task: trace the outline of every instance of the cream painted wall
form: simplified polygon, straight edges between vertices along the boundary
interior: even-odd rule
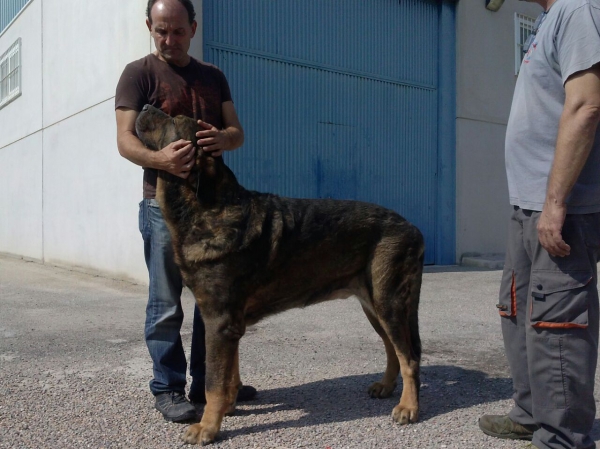
[[[138,59],[148,53],[148,32],[145,26],[145,1],[104,0],[100,2],[61,0],[43,0],[43,30],[44,126],[46,127],[100,103],[114,96],[115,87],[123,67],[132,60]]]
[[[0,198],[0,210],[17,212],[0,215],[0,251],[54,263],[77,266],[143,282],[147,281],[137,220],[138,203],[141,198],[141,169],[120,157],[116,147],[113,102],[116,83],[125,65],[154,49],[145,24],[145,2],[110,0],[102,2],[74,2],[66,0],[34,0],[0,38],[0,53],[21,36],[23,61],[23,95],[0,111],[0,186],[6,194]],[[484,8],[484,0],[459,0],[457,8],[457,255],[467,252],[503,252],[504,248],[508,203],[503,161],[504,134],[514,85],[514,10],[536,17],[539,6],[515,0],[507,0],[499,12],[493,13]],[[200,25],[190,52],[195,57],[202,57],[202,30]],[[201,24],[202,2],[196,0],[197,20]]]
[[[0,251],[11,254],[39,260],[43,259],[43,245],[42,238],[43,220],[42,197],[42,135],[41,130],[6,147],[0,149],[0,213]],[[4,131],[6,122],[2,121],[0,128]]]
[[[143,254],[143,244],[138,228],[138,205],[142,195],[142,169],[119,156],[116,144],[116,128],[114,112],[114,90],[125,64],[144,56],[154,49],[145,22],[146,2],[107,0],[100,2],[74,2],[67,0],[34,0],[0,37],[0,54],[18,38],[22,38],[23,95],[0,111],[0,190],[10,194],[0,195],[0,210],[12,212],[0,214],[0,252],[41,260],[47,263],[69,266],[145,283],[148,277]],[[196,57],[202,58],[202,31],[200,26],[189,53]],[[196,0],[197,21],[202,24],[202,0]]]
[[[42,74],[41,70],[42,58],[42,29],[41,6],[42,2],[38,0],[31,3],[26,7],[19,17],[0,37],[0,56],[20,37],[21,39],[21,57],[22,71],[21,75],[22,91],[21,96],[11,102],[0,110],[0,154],[4,161],[8,162],[8,145],[39,131],[42,125]],[[41,147],[38,148],[41,154]]]
[[[114,113],[114,91],[123,68],[130,61],[141,58],[151,50],[145,25],[145,3],[114,0],[93,3],[62,0],[43,0],[44,40],[43,76],[44,82],[44,233],[44,261],[53,264],[77,266],[89,271],[101,271],[115,277],[147,282],[147,276],[137,218],[138,204],[141,198],[142,170],[119,156],[116,146],[116,127]]]
[[[46,262],[63,265],[75,265],[88,270],[99,270],[120,278],[131,278],[145,280],[147,276],[144,260],[142,239],[138,230],[138,203],[141,199],[142,169],[119,156],[116,146],[116,129],[114,117],[114,103],[112,98],[79,113],[44,130],[43,198],[44,202],[44,258]]]
[[[196,20],[198,24],[196,35],[192,41],[189,53],[191,55],[197,59],[202,60],[203,56],[203,41],[202,37],[203,33],[202,22],[203,24],[202,15],[202,0],[192,0],[193,5],[196,12]]]
[[[499,12],[492,12],[485,9],[485,1],[461,0],[457,7],[457,143],[456,166],[456,231],[457,258],[466,253],[503,253],[505,249],[507,225],[510,209],[504,162],[504,139],[516,77],[514,73],[515,31],[514,19],[515,11],[535,18],[542,11],[540,5],[514,0],[506,0]]]

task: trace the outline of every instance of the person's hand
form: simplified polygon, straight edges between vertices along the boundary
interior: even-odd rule
[[[554,204],[550,202],[546,202],[541,214],[537,225],[538,237],[542,247],[548,251],[552,256],[563,257],[570,255],[570,246],[562,239],[562,227],[564,223],[566,215],[566,205],[562,204]]]
[[[161,150],[160,151],[163,155],[163,170],[186,180],[189,175],[191,169],[195,163],[195,149],[191,142],[181,139],[171,143]]]
[[[221,156],[227,148],[228,139],[227,136],[226,131],[217,129],[217,128],[210,124],[201,120],[198,120],[198,124],[203,129],[195,134],[199,139],[197,142],[198,146],[204,151],[209,153],[213,156]]]

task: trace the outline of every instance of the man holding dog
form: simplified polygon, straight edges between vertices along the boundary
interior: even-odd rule
[[[507,416],[481,416],[479,424],[484,433],[501,438],[531,440],[536,448],[596,448],[589,435],[595,416],[594,383],[598,352],[599,312],[597,266],[600,256],[600,108],[600,0],[531,0],[543,7],[522,63],[515,90],[506,136],[506,165],[511,206],[515,207],[510,220],[507,252],[498,306],[506,351],[514,386],[514,406]]]
[[[215,156],[240,147],[244,139],[243,129],[238,119],[226,78],[218,68],[192,58],[188,52],[197,28],[194,9],[190,0],[148,0],[146,25],[154,40],[156,51],[126,66],[117,87],[115,100],[118,149],[123,157],[144,168],[143,197],[139,212],[140,231],[143,237],[146,263],[149,271],[149,297],[146,311],[145,338],[153,364],[154,377],[150,383],[150,388],[155,397],[155,406],[167,420],[177,422],[186,421],[196,417],[195,403],[204,403],[205,352],[204,327],[197,305],[194,311],[190,372],[192,379],[188,400],[185,396],[186,376],[186,360],[180,334],[183,317],[181,304],[182,278],[174,259],[171,238],[155,198],[158,169],[184,179],[188,177],[196,158],[194,142],[179,140],[156,152],[146,149],[135,133],[135,121],[143,106],[150,103],[172,116],[181,114],[197,119],[202,131],[197,133],[197,145]],[[257,391],[253,387],[243,386],[238,393],[238,401],[253,399]]]

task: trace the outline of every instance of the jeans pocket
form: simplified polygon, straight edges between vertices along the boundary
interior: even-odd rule
[[[531,288],[532,297],[530,315],[531,324],[534,328],[557,329],[588,328],[588,310],[590,294],[589,289],[594,287],[591,282],[593,278],[592,272],[580,271],[561,272],[557,271],[532,271]]]
[[[144,202],[143,200],[139,203],[138,222],[138,227],[141,234],[144,235],[145,217],[145,211]]]
[[[600,251],[600,213],[596,213],[594,214],[587,214],[578,216],[581,222],[581,228],[583,233],[583,237],[586,247],[594,251]]]

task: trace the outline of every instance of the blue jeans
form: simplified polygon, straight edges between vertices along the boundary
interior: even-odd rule
[[[154,395],[173,391],[185,394],[187,364],[180,333],[184,315],[181,304],[181,296],[183,283],[179,268],[175,263],[170,233],[155,199],[145,199],[140,203],[139,214],[139,228],[143,238],[146,264],[149,272],[149,293],[146,311],[145,332],[145,339],[153,364],[153,378],[150,382],[150,390]],[[194,313],[190,365],[190,372],[194,383],[199,382],[203,387],[205,374],[205,329],[197,304]]]

